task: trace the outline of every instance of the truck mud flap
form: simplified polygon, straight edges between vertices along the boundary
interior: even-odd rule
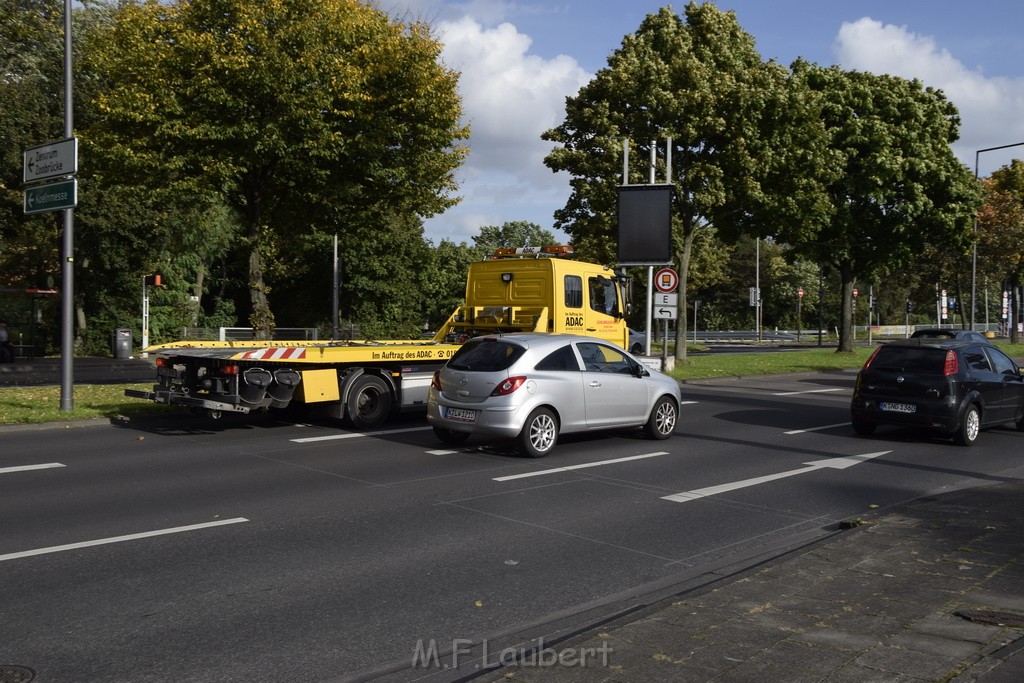
[[[129,397],[145,399],[160,403],[218,412],[228,412],[249,413],[251,409],[247,406],[229,403],[163,391],[149,392],[143,390],[125,389],[124,394]]]

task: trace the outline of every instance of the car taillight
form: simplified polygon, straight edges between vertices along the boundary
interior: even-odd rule
[[[431,387],[439,391],[442,389],[440,381],[440,370],[436,370],[433,374],[431,382]]]
[[[517,376],[515,377],[511,377],[499,383],[495,389],[491,394],[491,396],[502,396],[510,394],[517,390],[527,379],[525,376]]]
[[[948,376],[956,374],[958,371],[958,360],[957,356],[953,350],[947,350],[943,372],[944,376]]]
[[[878,346],[869,357],[864,365],[864,369],[867,369],[870,365],[879,352],[882,347]]]

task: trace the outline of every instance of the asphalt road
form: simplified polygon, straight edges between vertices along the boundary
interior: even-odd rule
[[[835,531],[837,522],[926,494],[1024,474],[1020,456],[1024,435],[1011,429],[990,430],[970,449],[912,431],[882,428],[871,438],[855,436],[847,423],[852,372],[687,383],[680,430],[670,441],[647,441],[635,432],[566,438],[547,459],[533,460],[472,440],[461,448],[445,448],[435,441],[422,416],[405,417],[378,433],[355,433],[331,423],[228,419],[218,422],[179,414],[121,424],[68,429],[0,429],[0,665],[30,666],[42,680],[250,680],[318,679],[453,680],[475,673],[470,659],[462,671],[411,668],[416,650],[469,648],[480,654],[541,637],[551,640],[745,568]]]

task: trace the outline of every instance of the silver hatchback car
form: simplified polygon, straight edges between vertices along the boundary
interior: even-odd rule
[[[522,452],[535,458],[547,455],[557,442],[559,434],[613,428],[643,427],[650,439],[666,439],[672,435],[679,420],[680,385],[668,375],[652,370],[613,344],[587,336],[530,333],[479,337],[466,342],[444,367],[435,373],[428,395],[428,417],[438,438],[445,443],[460,443],[474,433],[497,439],[516,439]]]

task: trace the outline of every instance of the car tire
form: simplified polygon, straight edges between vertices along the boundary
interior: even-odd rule
[[[358,429],[370,429],[377,428],[383,425],[391,413],[392,399],[390,388],[384,380],[377,376],[370,374],[364,374],[355,379],[346,399],[346,413],[351,424]]]
[[[546,456],[553,448],[557,442],[559,426],[555,414],[548,408],[541,407],[534,410],[527,419],[517,438],[519,448],[527,456],[537,458]]]
[[[977,406],[972,404],[968,408],[963,417],[960,424],[954,434],[954,439],[957,444],[961,446],[970,446],[976,441],[980,430],[980,414]]]
[[[635,355],[641,355],[644,351],[642,344],[636,343],[630,348],[630,352]]]
[[[672,436],[678,423],[679,409],[674,400],[665,395],[656,402],[647,421],[644,426],[644,431],[649,438],[657,440],[667,439]]]
[[[433,426],[433,430],[436,437],[440,441],[446,444],[454,445],[464,443],[471,435],[467,432],[454,431],[443,427]]]
[[[859,435],[865,436],[869,436],[875,433],[877,425],[871,423],[854,421],[852,424],[854,432]]]

